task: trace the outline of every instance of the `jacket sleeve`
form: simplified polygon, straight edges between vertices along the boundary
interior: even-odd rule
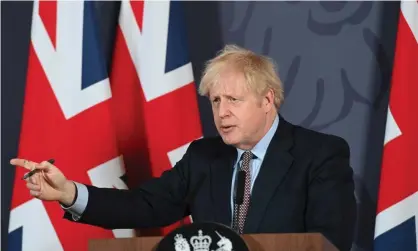
[[[312,167],[310,171],[308,203],[306,214],[306,225],[309,232],[320,232],[341,251],[347,251],[351,249],[354,233],[356,218],[356,203],[354,189],[353,171],[349,164],[350,158],[350,152],[349,147],[345,140],[331,135],[323,144],[315,155]]]
[[[88,192],[88,200],[87,205],[83,213],[77,222],[101,227],[108,229],[142,228],[166,226],[181,219],[188,214],[185,198],[188,194],[189,189],[190,169],[193,147],[192,143],[183,157],[173,168],[166,171],[158,178],[153,178],[137,188],[130,190],[121,190],[110,188],[100,188],[90,185],[86,185]],[[71,221],[75,221],[71,212],[65,212],[64,217]]]

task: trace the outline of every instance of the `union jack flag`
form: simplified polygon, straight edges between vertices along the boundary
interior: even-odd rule
[[[418,251],[417,217],[418,213],[418,160],[416,156],[418,147],[418,118],[414,115],[418,106],[417,98],[418,90],[418,1],[402,1],[399,21],[391,91],[388,110],[380,184],[376,222],[374,247],[375,251],[391,250]]]
[[[202,137],[199,114],[191,64],[188,60],[187,48],[181,14],[181,3],[165,1],[122,1],[115,41],[111,72],[109,77],[104,63],[95,15],[94,1],[58,1],[48,2],[36,0],[33,6],[31,40],[18,157],[40,162],[54,157],[56,166],[60,168],[69,179],[101,187],[113,187],[117,189],[128,189],[128,184],[136,185],[142,178],[134,175],[145,174],[144,169],[149,169],[152,176],[158,176],[165,170],[172,167],[182,156],[192,140]],[[94,238],[130,237],[136,233],[132,229],[108,230],[92,226],[70,222],[63,219],[63,212],[58,203],[41,201],[30,196],[21,178],[25,170],[16,169],[10,216],[8,250],[87,250],[88,240]],[[129,175],[127,184],[122,179],[126,170]]]

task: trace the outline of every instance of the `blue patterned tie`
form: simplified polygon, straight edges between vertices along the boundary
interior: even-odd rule
[[[253,157],[253,156],[252,152],[248,151],[243,152],[241,169],[239,169],[243,171],[246,173],[243,203],[240,205],[235,204],[234,208],[234,212],[233,229],[234,229],[240,234],[244,233],[243,232],[244,227],[247,214],[250,203],[251,185],[250,161]]]

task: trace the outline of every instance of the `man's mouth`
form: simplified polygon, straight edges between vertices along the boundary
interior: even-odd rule
[[[226,132],[224,133],[229,132],[236,126],[231,125],[225,125],[220,127],[222,132]]]

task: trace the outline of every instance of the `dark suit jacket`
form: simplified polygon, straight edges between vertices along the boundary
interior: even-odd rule
[[[341,250],[349,250],[352,242],[356,217],[356,204],[354,193],[353,173],[349,163],[349,148],[346,142],[341,138],[316,132],[291,124],[280,117],[279,126],[269,146],[252,191],[251,203],[244,233],[280,233],[319,232],[323,234]],[[80,222],[103,227],[108,229],[125,228],[142,228],[168,225],[177,221],[190,213],[194,222],[212,221],[231,226],[230,196],[233,167],[237,152],[235,148],[224,144],[220,137],[199,139],[191,144],[183,158],[171,169],[162,174],[161,178],[155,178],[133,190],[118,190],[88,186],[89,195],[88,204]],[[67,212],[65,218],[72,220]]]

